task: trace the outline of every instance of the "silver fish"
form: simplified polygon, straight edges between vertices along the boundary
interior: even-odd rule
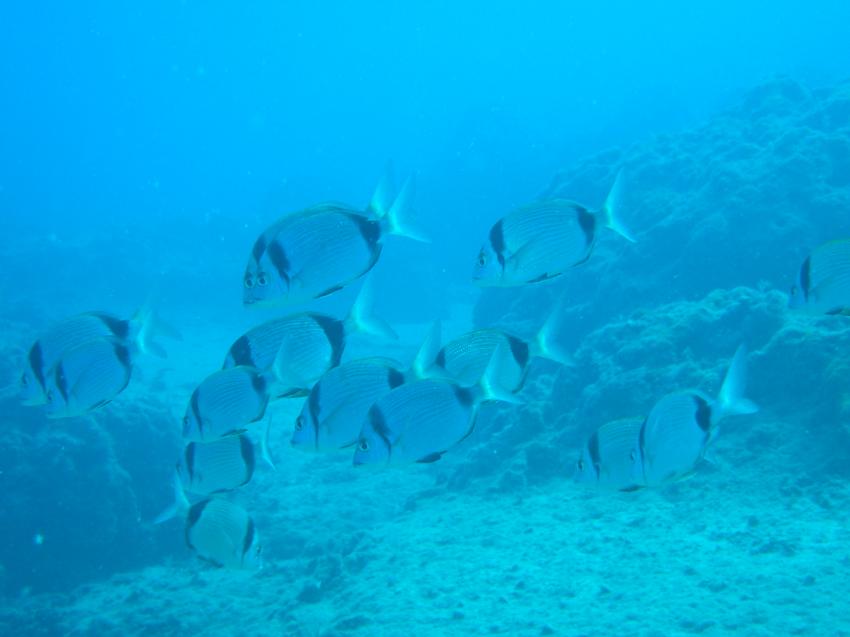
[[[399,364],[386,359],[370,358],[350,361],[328,370],[313,386],[296,420],[291,442],[294,447],[308,451],[333,451],[353,446],[357,441],[363,421],[370,407],[380,398],[406,381],[405,373]]]
[[[850,314],[850,240],[843,239],[828,242],[819,246],[804,260],[799,272],[796,283],[792,288],[788,307],[819,314]]]
[[[269,390],[272,379],[269,374],[252,367],[238,366],[213,373],[198,385],[192,395],[183,420],[183,436],[186,441],[206,442],[227,436],[240,434],[248,429],[250,425],[263,418],[270,396]]]
[[[473,278],[479,285],[507,287],[533,284],[554,278],[589,259],[597,239],[599,226],[609,228],[630,241],[635,241],[619,220],[620,179],[619,174],[601,210],[594,212],[575,202],[559,199],[538,202],[520,208],[510,213],[494,224],[476,259]]]
[[[498,387],[494,381],[501,377],[500,363],[505,356],[500,347],[494,354],[486,372],[478,385],[465,388],[447,379],[428,378],[400,385],[376,401],[369,410],[358,439],[353,461],[355,465],[390,465],[433,462],[470,435],[474,427],[479,407],[484,401],[499,400],[509,402],[517,402],[514,397]]]
[[[643,486],[643,473],[640,456],[636,450],[644,420],[640,417],[613,421],[600,426],[587,440],[581,450],[580,456],[576,463],[574,478],[576,482],[593,484],[601,487],[625,491],[633,491]]]
[[[164,349],[152,340],[159,331],[179,339],[175,331],[158,320],[149,307],[143,307],[130,319],[123,319],[105,312],[87,312],[73,316],[53,325],[30,347],[20,380],[21,399],[24,405],[42,405],[46,403],[46,377],[64,353],[91,340],[109,338],[125,345],[131,353],[152,353],[161,357],[167,356]]]
[[[305,396],[316,381],[329,369],[339,364],[351,333],[360,332],[376,335],[386,338],[397,338],[392,328],[380,319],[371,314],[371,292],[367,283],[361,290],[348,317],[344,320],[317,313],[305,312],[290,315],[264,323],[252,329],[235,341],[229,350],[224,363],[225,368],[235,365],[250,365],[263,370],[272,370],[275,374],[279,396],[286,397]]]
[[[432,334],[417,357],[428,361],[417,363],[424,368],[418,371],[421,376],[445,376],[463,385],[474,384],[483,374],[496,349],[501,346],[506,358],[501,363],[502,376],[497,379],[499,386],[516,393],[522,389],[530,368],[531,360],[539,357],[566,365],[573,365],[572,357],[563,350],[553,337],[553,331],[561,315],[560,302],[533,339],[526,340],[496,328],[487,328],[472,330],[452,340],[433,354],[424,352],[426,348],[437,349],[439,339],[439,326],[432,328]]]
[[[126,345],[117,339],[109,338],[99,338],[84,343],[63,353],[45,379],[46,410],[49,417],[58,418],[82,415],[103,406],[115,398],[128,386],[132,373],[132,363],[130,351]]]
[[[746,384],[746,350],[742,345],[736,352],[725,377],[719,396],[714,401],[699,391],[686,391],[669,394],[656,403],[643,424],[635,448],[643,473],[643,483],[649,486],[656,486],[689,476],[703,457],[710,443],[717,435],[719,422],[728,416],[755,413],[759,408],[744,396]]]
[[[253,520],[247,512],[239,506],[222,499],[215,498],[201,501],[191,507],[186,515],[185,538],[188,546],[203,560],[215,566],[239,570],[257,570],[262,567],[261,558],[262,546]]]
[[[369,272],[379,260],[385,236],[396,235],[423,240],[409,225],[406,218],[412,197],[412,179],[408,181],[389,208],[385,208],[387,196],[383,194],[374,196],[372,209],[364,213],[343,204],[331,203],[318,205],[285,217],[263,232],[254,244],[243,279],[243,304],[248,305],[267,304],[276,302],[295,303],[323,297],[339,290]]]

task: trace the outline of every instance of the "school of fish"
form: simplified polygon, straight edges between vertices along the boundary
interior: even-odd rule
[[[345,348],[352,333],[368,334],[376,343],[397,337],[391,326],[373,314],[371,283],[365,281],[348,316],[341,318],[308,311],[287,314],[256,326],[237,338],[225,354],[222,369],[211,371],[188,396],[182,426],[183,448],[177,455],[173,478],[174,501],[155,521],[182,518],[186,543],[202,561],[224,568],[255,570],[261,567],[262,543],[251,515],[226,496],[252,481],[258,456],[273,468],[267,445],[271,420],[266,413],[270,400],[303,399],[302,409],[292,425],[291,445],[302,452],[350,453],[353,465],[385,466],[435,462],[473,433],[480,406],[487,402],[518,403],[532,360],[538,357],[569,366],[572,358],[553,339],[562,313],[559,302],[530,339],[489,327],[472,330],[443,344],[440,323],[433,323],[414,360],[407,363],[379,356],[344,360]],[[388,171],[365,211],[344,204],[325,203],[285,215],[263,231],[252,246],[243,278],[244,306],[300,304],[326,296],[362,280],[377,265],[388,236],[428,241],[411,220],[414,181],[409,178],[397,193]],[[582,444],[573,472],[574,481],[626,492],[655,487],[692,476],[718,436],[721,420],[757,412],[758,407],[745,396],[747,350],[742,344],[731,358],[722,385],[714,398],[696,389],[675,388],[648,407],[645,416],[604,423]],[[82,416],[111,402],[128,387],[140,356],[167,356],[157,336],[180,339],[179,332],[160,320],[148,303],[129,319],[95,311],[64,318],[42,334],[28,349],[19,381],[22,403],[43,408],[51,419]],[[621,222],[622,176],[618,172],[605,202],[597,211],[565,199],[542,200],[513,210],[494,223],[475,259],[472,280],[482,286],[528,286],[547,282],[590,260],[600,231],[607,228],[631,243],[636,240]],[[801,265],[789,297],[789,307],[814,314],[850,315],[850,239],[840,239],[816,247]]]

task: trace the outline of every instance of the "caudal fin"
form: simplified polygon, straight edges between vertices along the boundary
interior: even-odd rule
[[[373,295],[371,281],[366,279],[345,321],[346,332],[358,332],[391,340],[398,340],[398,335],[388,323],[373,313]]]
[[[382,219],[387,215],[396,197],[396,193],[393,166],[391,162],[387,162],[385,170],[373,194],[370,202],[368,211],[377,219]]]
[[[427,243],[431,240],[411,221],[412,211],[412,203],[415,186],[413,175],[407,179],[386,214],[381,220],[381,227],[384,234],[403,236],[418,241]]]
[[[747,351],[743,343],[737,350],[731,362],[723,382],[718,399],[720,418],[733,415],[742,415],[755,413],[759,410],[756,404],[744,396],[746,389],[746,365]]]
[[[163,346],[154,340],[161,335],[178,341],[182,340],[182,335],[172,326],[162,320],[154,310],[152,305],[149,301],[135,313],[131,321],[135,329],[135,344],[141,353],[154,355],[163,358],[167,358],[167,353]]]
[[[601,210],[601,216],[603,224],[608,228],[612,230],[631,242],[636,242],[635,238],[625,227],[620,219],[622,194],[622,170],[620,170]]]
[[[435,320],[430,327],[415,357],[410,370],[414,378],[425,378],[430,375],[440,348],[441,342],[441,321]]]
[[[507,347],[504,343],[500,343],[494,351],[482,376],[478,383],[479,397],[479,402],[492,401],[504,402],[514,404],[523,404],[523,402],[517,395],[506,389],[501,384],[501,380],[503,373],[503,363],[511,355]]]
[[[557,331],[562,319],[564,306],[564,301],[561,297],[550,312],[546,320],[537,333],[532,344],[532,355],[549,360],[567,366],[573,366],[575,363],[571,355],[557,340],[554,335]]]
[[[159,524],[176,517],[182,515],[189,510],[190,504],[187,499],[183,490],[182,484],[179,477],[175,471],[173,482],[174,498],[174,503],[157,516],[154,521],[154,524]]]

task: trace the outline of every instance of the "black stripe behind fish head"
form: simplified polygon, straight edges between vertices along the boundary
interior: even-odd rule
[[[503,220],[499,220],[492,228],[488,236],[493,250],[503,271],[505,267],[505,252],[506,246],[504,238]]]
[[[243,560],[246,555],[250,549],[253,543],[255,535],[255,525],[252,518],[248,517],[248,521],[245,536],[243,541],[242,552]]]
[[[190,404],[192,412],[198,425],[199,434],[203,435],[204,424],[202,416],[200,412],[199,400],[199,396],[200,390],[196,389],[193,393],[191,399]]]
[[[601,462],[599,446],[599,440],[598,431],[593,433],[588,442],[588,451],[594,471],[598,480],[601,470]]]
[[[288,289],[290,284],[290,263],[283,247],[276,239],[269,244],[267,250],[270,260],[278,275],[286,284]]]
[[[194,480],[194,469],[196,449],[196,444],[193,442],[187,445],[184,452],[185,463],[187,472],[190,482]]]
[[[369,422],[373,430],[381,439],[385,444],[390,454],[392,450],[392,443],[390,439],[391,432],[387,423],[384,413],[377,405],[373,405],[370,409],[368,413]]]
[[[585,236],[586,244],[586,248],[592,246],[595,240],[596,224],[596,216],[582,206],[575,206],[575,210],[577,215],[577,220]]]
[[[710,432],[711,426],[711,407],[705,399],[697,395],[693,396],[696,407],[695,418],[697,424],[701,430],[707,434]]]
[[[811,257],[807,257],[801,266],[800,275],[800,283],[801,291],[805,300],[808,301],[811,283]]]
[[[191,532],[192,530],[199,520],[205,508],[211,501],[210,498],[196,503],[191,506],[187,514],[185,528],[185,540],[187,545],[190,549],[195,550],[195,548],[191,541]]]
[[[388,386],[393,389],[403,384],[405,380],[404,374],[391,366],[388,370],[387,382],[388,380]]]
[[[267,396],[267,382],[266,377],[256,371],[252,371],[250,375],[252,387],[258,396],[263,397]]]
[[[56,386],[65,402],[68,403],[68,382],[63,363],[61,362],[56,366],[54,375]]]
[[[44,389],[45,385],[43,351],[40,342],[36,342],[29,351],[28,357],[28,361],[34,375],[41,388]]]
[[[252,255],[253,259],[256,263],[260,263],[259,262],[265,252],[267,245],[265,235],[261,235],[256,241],[252,249]]]

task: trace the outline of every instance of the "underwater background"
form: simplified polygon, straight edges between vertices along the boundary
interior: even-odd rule
[[[0,560],[0,635],[52,635],[850,635],[850,524],[850,323],[846,316],[808,316],[787,310],[787,293],[806,254],[826,240],[850,237],[850,4],[839,2],[240,3],[188,2],[7,4],[0,8]],[[434,318],[449,338],[473,327],[500,326],[531,336],[556,299],[565,299],[559,338],[573,355],[574,366],[535,361],[518,406],[484,406],[473,435],[436,463],[368,472],[352,468],[350,455],[303,455],[289,446],[298,400],[274,401],[270,445],[277,469],[262,467],[234,499],[250,509],[263,539],[264,568],[254,574],[211,568],[188,551],[179,522],[151,523],[169,502],[182,416],[193,387],[220,363],[232,340],[254,324],[305,307],[343,316],[355,296],[351,289],[297,308],[243,309],[241,299],[244,263],[258,233],[284,214],[327,199],[365,208],[388,160],[398,175],[416,174],[416,220],[432,239],[428,245],[390,238],[371,276],[377,311],[402,337],[394,344],[359,341],[356,350],[410,360]],[[711,455],[690,480],[629,493],[591,489],[571,481],[580,447],[591,431],[610,420],[642,416],[668,391],[693,387],[716,395],[730,356],[742,341],[749,347],[749,391],[760,413],[726,422]],[[184,334],[163,360],[144,358],[126,392],[91,415],[53,421],[17,399],[17,381],[30,344],[53,322],[90,309],[128,316],[153,296],[157,311]],[[638,242],[602,235],[591,260],[548,285],[483,290],[470,279],[475,256],[492,223],[519,205],[555,195],[599,206],[620,168],[624,176],[622,216]]]

